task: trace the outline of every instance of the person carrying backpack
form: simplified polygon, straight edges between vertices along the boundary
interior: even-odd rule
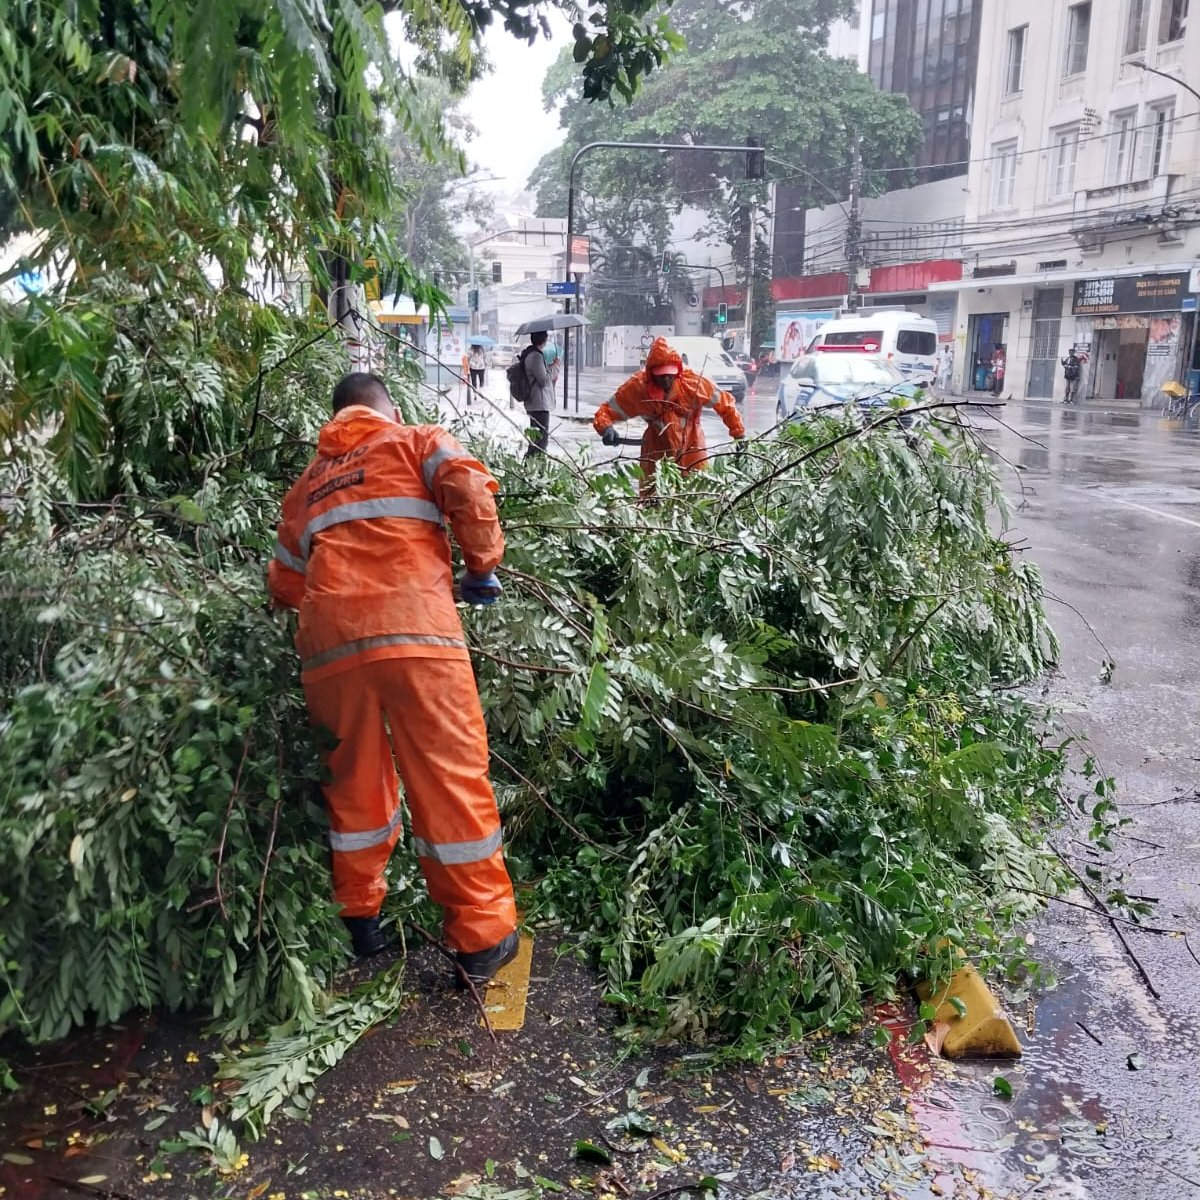
[[[506,372],[510,387],[510,395],[524,405],[530,422],[528,433],[529,444],[526,459],[536,454],[544,454],[548,444],[550,411],[553,404],[553,383],[543,352],[548,336],[544,330],[530,334],[530,343]]]
[[[1064,397],[1064,403],[1074,403],[1078,397],[1079,383],[1081,376],[1081,361],[1072,347],[1061,361],[1064,371],[1065,388]]]

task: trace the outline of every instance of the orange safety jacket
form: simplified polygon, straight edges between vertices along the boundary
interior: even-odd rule
[[[717,388],[710,380],[682,366],[681,356],[662,338],[655,340],[648,353],[645,368],[629,378],[616,391],[613,398],[600,406],[592,422],[596,432],[602,433],[616,422],[642,416],[647,426],[642,443],[642,465],[649,473],[658,459],[671,456],[685,469],[700,467],[707,461],[706,443],[700,421],[703,408],[710,407],[720,417],[733,438],[745,437],[745,428],[733,397]],[[681,372],[668,397],[654,381],[652,369],[673,364]]]
[[[452,590],[451,553],[445,525],[448,520],[469,571],[483,575],[493,570],[503,558],[504,544],[493,496],[499,487],[486,468],[440,426],[404,426],[366,406],[350,405],[321,428],[317,456],[285,496],[274,557],[268,568],[268,588],[276,606],[300,610],[296,643],[302,662],[302,681],[313,682],[368,661],[400,657],[468,658],[468,653]]]

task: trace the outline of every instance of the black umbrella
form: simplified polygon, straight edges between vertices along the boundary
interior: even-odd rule
[[[577,314],[557,312],[547,316],[529,320],[518,327],[515,335],[523,335],[538,332],[549,332],[554,330],[578,328],[587,325],[587,321]]]

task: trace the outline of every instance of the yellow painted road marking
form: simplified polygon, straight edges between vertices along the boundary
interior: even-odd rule
[[[515,1031],[521,1029],[525,1023],[531,968],[533,941],[531,937],[521,935],[517,956],[498,971],[489,984],[483,1001],[490,1021],[494,1030]]]

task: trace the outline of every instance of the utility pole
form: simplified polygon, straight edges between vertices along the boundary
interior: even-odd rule
[[[861,206],[862,172],[861,137],[854,134],[851,150],[852,155],[849,197],[849,209],[845,242],[848,282],[846,306],[849,311],[856,313],[860,305],[859,272],[862,262],[862,227]]]
[[[746,296],[743,311],[744,333],[744,342],[743,353],[751,354],[754,289],[754,259],[756,234],[755,225],[756,209],[751,202],[748,213],[748,247]]]

